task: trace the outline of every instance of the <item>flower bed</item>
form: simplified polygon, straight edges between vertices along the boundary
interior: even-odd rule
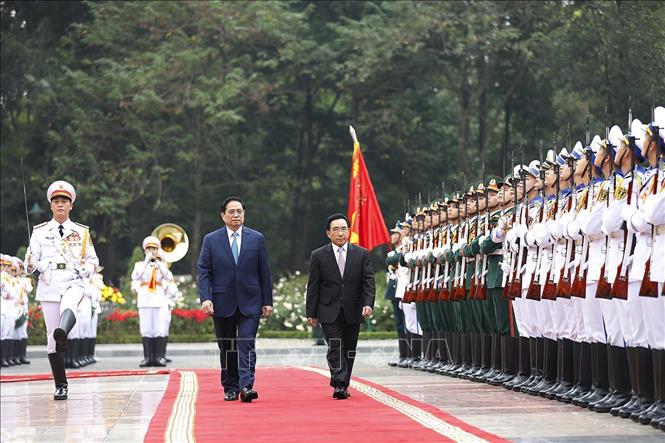
[[[307,324],[305,313],[305,302],[307,277],[296,272],[293,276],[279,278],[273,290],[274,312],[269,319],[261,321],[259,336],[281,338],[306,338],[312,335],[311,329]],[[208,341],[214,336],[214,324],[199,308],[198,295],[195,287],[190,284],[180,288],[183,295],[182,301],[177,308],[173,309],[170,330],[170,341],[177,342]],[[98,343],[125,343],[140,342],[138,311],[134,309],[123,309],[118,307],[122,295],[116,292],[115,304],[110,299],[113,295],[109,290],[109,301],[103,303],[98,326]],[[391,304],[382,297],[385,291],[385,274],[379,272],[376,277],[377,288],[374,315],[361,326],[361,338],[390,338],[395,336]],[[41,307],[37,306],[29,309],[29,344],[46,344],[45,327]]]

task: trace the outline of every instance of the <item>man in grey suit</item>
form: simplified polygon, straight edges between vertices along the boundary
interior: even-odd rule
[[[330,385],[334,388],[333,399],[345,399],[349,397],[348,390],[355,356],[360,324],[373,313],[375,290],[374,276],[367,249],[349,244],[349,221],[343,214],[334,214],[329,217],[326,223],[326,234],[332,242],[312,252],[310,262],[309,279],[307,287],[306,314],[310,325],[321,324],[328,344],[327,359],[331,374]]]

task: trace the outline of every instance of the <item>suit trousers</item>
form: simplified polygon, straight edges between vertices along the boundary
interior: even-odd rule
[[[360,325],[347,323],[345,319],[343,309],[340,309],[339,313],[334,323],[321,323],[328,346],[327,359],[331,374],[331,378],[330,385],[335,388],[340,387],[348,388],[350,381],[351,375],[355,357]]]
[[[237,307],[234,313],[231,317],[213,317],[218,347],[220,348],[221,381],[225,393],[238,392],[245,387],[252,387],[254,383],[256,362],[255,341],[260,319],[260,315],[248,317],[243,315]]]

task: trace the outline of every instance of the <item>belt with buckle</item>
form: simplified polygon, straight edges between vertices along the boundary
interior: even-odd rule
[[[67,263],[57,263],[55,269],[60,270],[66,270],[67,268]]]
[[[664,234],[665,234],[665,224],[661,225],[659,225],[655,226],[655,233],[659,235]]]

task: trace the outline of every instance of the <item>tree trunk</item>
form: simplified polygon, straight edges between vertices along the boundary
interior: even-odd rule
[[[471,168],[467,160],[466,150],[468,147],[469,115],[469,87],[467,79],[468,79],[468,68],[465,62],[462,68],[462,73],[459,92],[459,106],[460,110],[459,114],[458,137],[458,151],[459,157],[458,162],[458,166],[461,166],[464,176],[464,180],[467,181],[471,175]]]
[[[197,266],[200,250],[200,246],[202,230],[203,182],[203,177],[205,169],[203,140],[201,136],[200,117],[197,112],[194,123],[196,137],[194,175],[194,185],[195,207],[193,224],[192,229],[192,235],[190,239],[190,272],[195,282],[197,275]]]

